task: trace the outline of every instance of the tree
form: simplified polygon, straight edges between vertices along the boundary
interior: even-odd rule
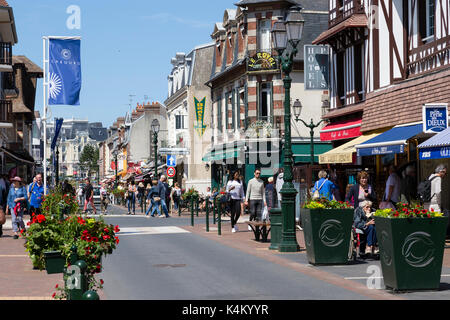
[[[97,172],[98,168],[99,154],[99,149],[96,147],[92,145],[86,145],[83,149],[81,153],[79,161],[81,169],[83,170],[87,170],[88,172],[88,177],[91,177],[91,172]]]

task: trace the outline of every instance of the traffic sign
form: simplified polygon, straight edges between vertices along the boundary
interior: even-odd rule
[[[167,158],[167,163],[166,163],[168,167],[175,167],[176,165],[176,156],[174,155],[168,155]]]
[[[173,167],[168,167],[167,170],[167,176],[171,178],[175,176],[176,172],[175,168]]]

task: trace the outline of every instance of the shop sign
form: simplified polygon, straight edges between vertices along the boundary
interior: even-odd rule
[[[432,148],[426,148],[420,149],[419,156],[420,160],[440,159],[445,158],[450,158],[450,149],[449,145],[444,147]]]
[[[440,104],[425,104],[423,107],[423,127],[424,125],[423,131],[426,133],[435,133],[440,132],[444,130],[448,127],[448,104],[444,103]]]
[[[277,59],[273,57],[270,53],[266,52],[257,52],[253,57],[249,57],[247,60],[247,71],[250,72],[266,71],[277,70],[279,69],[277,61]]]
[[[304,45],[304,56],[305,90],[325,90],[329,89],[329,47],[322,45]]]
[[[379,155],[390,154],[403,153],[404,151],[404,145],[402,144],[400,145],[380,146],[376,147],[364,148],[357,148],[357,156],[368,156]]]
[[[195,130],[196,130],[200,137],[203,136],[204,133],[206,129],[206,127],[204,124],[204,119],[206,104],[206,97],[205,97],[200,101],[196,98],[194,97],[195,108],[196,114],[196,121],[194,125]]]

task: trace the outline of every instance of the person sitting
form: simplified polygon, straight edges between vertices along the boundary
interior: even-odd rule
[[[360,230],[363,232],[361,237],[360,248],[360,252],[365,252],[365,254],[378,254],[378,248],[376,248],[377,243],[377,239],[375,226],[375,222],[373,216],[374,211],[372,208],[372,202],[368,200],[365,200],[359,203],[361,204],[354,210],[354,222],[353,224],[355,228]]]

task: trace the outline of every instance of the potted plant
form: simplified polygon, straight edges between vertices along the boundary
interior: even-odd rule
[[[375,214],[375,222],[380,252],[380,258],[385,286],[394,290],[412,290],[439,289],[448,218],[444,217],[442,213],[427,210],[419,205],[410,205],[401,203],[397,206],[396,210],[391,209],[377,210]]]
[[[344,264],[348,262],[348,256],[354,209],[349,203],[345,202],[322,198],[317,200],[313,200],[309,199],[303,206],[301,216],[308,259],[309,263],[314,265],[321,264]]]

